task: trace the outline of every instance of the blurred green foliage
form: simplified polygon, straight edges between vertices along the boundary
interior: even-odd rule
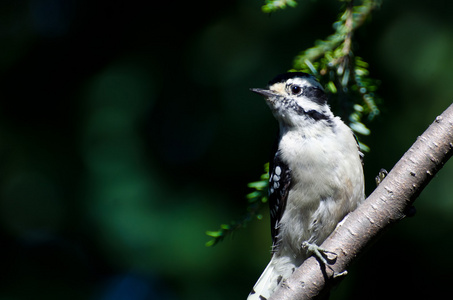
[[[294,7],[298,4],[297,3],[295,0],[265,0],[265,4],[262,7],[262,11],[266,13],[269,13],[274,12],[287,7],[287,6]]]
[[[277,74],[287,70],[300,50],[312,47],[315,40],[332,34],[332,20],[336,20],[340,6],[337,1],[299,1],[296,7],[267,14],[261,11],[262,1],[206,1],[195,6],[191,3],[85,0],[21,0],[0,2],[0,167],[0,226],[2,277],[0,285],[0,299],[244,299],[268,261],[271,246],[268,212],[262,211],[262,222],[253,222],[214,248],[207,248],[204,231],[245,212],[248,200],[243,196],[253,191],[246,184],[259,178],[277,129],[275,121],[264,103],[249,93],[249,87],[262,87]],[[381,112],[372,123],[365,123],[373,134],[361,138],[371,149],[364,159],[368,193],[374,188],[373,178],[381,167],[390,169],[417,137],[452,100],[452,3],[436,0],[428,4],[423,1],[384,1],[381,9],[373,13],[373,20],[354,33],[356,51],[367,61],[369,74],[380,79]],[[426,242],[450,248],[453,207],[451,184],[453,169],[449,162],[416,202],[417,214],[390,231],[353,266],[348,276],[332,294],[332,299],[385,299],[442,297],[449,292],[451,263],[442,255],[430,255]]]

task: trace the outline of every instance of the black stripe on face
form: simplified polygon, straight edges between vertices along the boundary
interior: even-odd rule
[[[316,121],[325,120],[329,121],[330,119],[330,117],[315,110],[311,110],[304,113],[311,118]]]
[[[294,107],[294,110],[300,115],[305,115],[314,120],[314,121],[318,121],[322,120],[331,121],[331,120],[330,116],[326,115],[321,112],[314,110],[310,110],[306,111],[301,107],[296,104]]]
[[[327,103],[327,96],[324,91],[319,88],[315,87],[305,87],[302,92],[301,95],[306,97],[312,101],[318,104],[323,105]]]

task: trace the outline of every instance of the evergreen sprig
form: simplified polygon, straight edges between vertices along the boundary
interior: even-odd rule
[[[381,0],[362,0],[359,5],[354,5],[354,0],[338,0],[346,3],[338,19],[333,25],[335,32],[323,40],[316,41],[314,46],[303,51],[295,58],[292,71],[300,71],[312,74],[323,84],[330,95],[330,100],[335,112],[345,120],[349,120],[349,127],[358,135],[366,136],[370,134],[370,130],[366,127],[365,123],[374,119],[380,112],[377,105],[378,99],[375,93],[380,82],[369,77],[369,64],[362,58],[353,53],[353,34],[369,17],[374,10],[380,6]],[[246,213],[242,219],[233,221],[229,224],[222,224],[218,231],[207,231],[206,234],[212,238],[206,245],[213,246],[237,229],[244,227],[255,218],[260,219],[263,217],[259,212],[263,203],[267,203],[268,172],[269,164],[265,165],[265,173],[261,177],[260,181],[252,182],[247,185],[255,190],[247,195],[249,204]],[[265,0],[265,4],[262,8],[263,12],[269,13],[289,6],[294,7],[298,3],[293,0]],[[360,149],[365,152],[369,152],[369,147],[359,141]]]
[[[338,106],[335,111],[345,119],[349,119],[349,125],[354,132],[359,135],[369,135],[370,131],[364,123],[364,116],[368,122],[380,113],[376,103],[378,99],[375,94],[380,81],[369,78],[369,65],[360,56],[355,56],[352,47],[353,34],[368,18],[373,10],[380,6],[380,0],[363,0],[360,5],[353,5],[353,0],[347,0],[344,11],[333,25],[335,32],[324,40],[315,41],[315,46],[303,51],[295,58],[292,71],[301,71],[309,73],[317,77],[331,95],[331,101]],[[369,152],[369,147],[360,142],[361,151]]]
[[[262,7],[262,11],[266,13],[269,13],[274,12],[281,9],[285,9],[288,6],[293,7],[297,6],[297,2],[294,0],[265,0],[265,4]]]
[[[249,183],[248,187],[253,189],[254,191],[250,192],[246,197],[248,200],[248,204],[247,213],[239,220],[230,222],[230,224],[222,224],[219,230],[215,231],[208,231],[205,233],[213,239],[207,241],[206,246],[212,246],[216,244],[222,240],[228,235],[240,228],[246,227],[248,223],[256,218],[258,219],[262,219],[262,214],[258,213],[263,203],[267,203],[268,200],[267,195],[267,191],[269,176],[269,163],[266,163],[264,167],[265,173],[261,175],[261,176],[259,181]]]

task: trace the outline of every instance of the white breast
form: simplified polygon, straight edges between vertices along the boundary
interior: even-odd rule
[[[351,131],[339,118],[335,118],[333,127],[326,130],[326,126],[307,126],[311,129],[299,130],[290,130],[283,133],[279,146],[283,159],[291,169],[291,187],[288,197],[285,211],[280,222],[280,237],[288,243],[281,245],[281,250],[293,252],[297,255],[305,255],[300,246],[303,241],[308,241],[319,245],[334,229],[347,213],[355,209],[359,202],[364,199],[364,186],[363,171],[355,139]]]

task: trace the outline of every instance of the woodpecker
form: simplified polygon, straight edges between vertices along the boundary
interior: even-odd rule
[[[267,300],[280,283],[288,278],[312,253],[333,231],[337,225],[347,214],[355,209],[364,199],[364,179],[361,153],[356,139],[352,131],[340,118],[333,115],[328,104],[328,98],[321,84],[311,75],[300,72],[290,72],[278,76],[270,81],[267,89],[252,88],[251,91],[263,96],[279,124],[278,140],[270,162],[268,198],[270,207],[272,244],[272,258],[248,296],[248,300]]]

